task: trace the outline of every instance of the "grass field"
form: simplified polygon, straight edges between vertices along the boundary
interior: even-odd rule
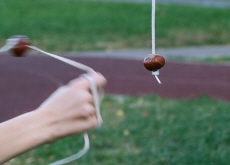
[[[230,103],[210,99],[206,97],[188,100],[175,100],[165,99],[155,96],[148,96],[136,98],[125,96],[106,96],[102,106],[102,113],[104,120],[104,124],[100,129],[90,132],[91,149],[84,157],[70,164],[75,165],[187,165],[227,165],[230,161]],[[92,2],[75,0],[34,0],[15,1],[9,0],[0,0],[0,18],[1,22],[0,35],[0,42],[3,46],[5,39],[14,34],[21,34],[29,36],[35,45],[46,50],[58,52],[86,50],[103,50],[135,48],[150,48],[151,44],[151,5],[144,4]],[[177,47],[194,45],[230,44],[230,14],[229,9],[220,9],[171,5],[157,5],[157,47]],[[76,153],[82,148],[83,144],[82,136],[74,136],[49,145],[40,147],[12,160],[4,165],[44,165]],[[222,58],[217,60],[227,60]]]
[[[153,96],[149,96],[137,98],[125,96],[106,96],[102,106],[102,112],[104,120],[104,124],[100,129],[90,132],[91,145],[91,149],[85,156],[70,165],[73,165],[130,165],[219,165],[227,165],[230,161],[230,104],[222,101],[218,101],[205,97],[199,99],[185,100],[171,100]],[[37,165],[43,165],[68,156],[75,153],[80,150],[83,145],[82,135],[62,140],[54,144],[41,147],[13,160],[5,165],[20,165],[24,164]]]
[[[12,0],[0,0],[0,19],[1,23],[0,34],[0,44],[3,45],[6,39],[11,36],[17,34],[27,35],[33,41],[33,45],[35,45],[46,50],[58,52],[90,50],[101,50],[147,48],[151,47],[151,4],[131,3],[93,2],[78,0],[68,0],[64,1],[60,0],[34,0],[36,1],[25,0],[16,2]],[[156,18],[156,40],[158,48],[173,47],[179,47],[192,45],[230,44],[230,14],[229,9],[222,9],[197,7],[174,5],[157,5]]]

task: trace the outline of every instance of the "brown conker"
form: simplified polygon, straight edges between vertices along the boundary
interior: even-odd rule
[[[164,57],[161,56],[156,54],[150,54],[146,56],[143,63],[146,69],[150,71],[156,71],[163,67],[165,65],[165,61]]]
[[[24,54],[29,48],[26,46],[31,44],[29,38],[25,36],[21,35],[16,35],[14,36],[13,36],[9,39],[18,39],[18,43],[11,48],[11,52],[12,52],[14,56],[19,57],[25,56],[24,55]]]

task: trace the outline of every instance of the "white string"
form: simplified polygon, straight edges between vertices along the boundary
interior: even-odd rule
[[[42,53],[46,55],[50,56],[59,60],[75,67],[89,73],[91,72],[95,72],[93,69],[85,65],[69,59],[52,54],[44,51],[34,46],[30,46],[28,44],[27,47]],[[87,74],[83,74],[82,76],[86,78],[90,83],[90,87],[92,92],[97,117],[98,121],[98,126],[101,126],[102,122],[102,119],[100,113],[100,103],[99,96],[96,84],[93,78]],[[83,134],[84,138],[84,146],[82,150],[81,150],[76,154],[66,158],[50,164],[48,165],[60,165],[68,163],[73,161],[83,156],[89,149],[90,145],[89,138],[87,133],[85,133]],[[8,51],[12,48],[17,44],[18,44],[19,39],[8,39],[5,46],[3,46],[0,50],[0,52],[4,52]]]
[[[93,69],[85,65],[75,61],[59,56],[46,52],[34,46],[28,46],[30,45],[26,46],[32,49],[47,55],[57,59],[66,63],[75,67],[77,67],[77,68],[87,72],[95,72]]]
[[[157,71],[153,71],[152,74],[153,75],[154,75],[159,84],[162,84],[159,78],[158,79],[159,71],[158,69]]]
[[[155,44],[156,46],[155,41],[155,3],[156,5],[155,0],[152,0],[152,54],[153,54],[157,53],[155,51]]]
[[[81,150],[76,154],[61,160],[55,162],[48,165],[60,165],[68,163],[80,158],[81,157],[88,151],[90,146],[88,134],[86,133],[83,134],[84,138],[84,144],[85,142],[83,149]]]
[[[102,122],[102,117],[101,117],[99,109],[100,109],[100,102],[97,89],[95,88],[95,84],[96,84],[93,78],[87,74],[83,74],[82,76],[89,80],[92,94],[94,98],[94,105],[96,109],[97,109],[96,114],[98,121],[98,126],[101,126],[103,121]]]
[[[155,29],[155,18],[156,8],[156,4],[155,0],[152,0],[152,54],[155,55],[156,53],[156,45],[155,32],[156,34]],[[153,71],[152,74],[153,75],[154,75],[159,84],[162,84],[159,78],[158,79],[159,71],[158,69],[157,71]]]

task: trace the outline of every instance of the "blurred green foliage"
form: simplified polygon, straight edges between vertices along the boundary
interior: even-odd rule
[[[208,98],[204,96],[199,99],[181,100],[171,100],[153,96],[144,96],[139,98],[124,96],[110,96],[106,95],[102,105],[102,111],[104,122],[101,128],[90,132],[91,148],[87,154],[78,160],[69,164],[88,165],[154,165],[199,165],[227,165],[230,161],[230,104],[223,101],[219,101]],[[20,165],[24,164],[39,165],[47,164],[59,159],[72,155],[79,151],[83,145],[83,140],[82,136],[77,136],[62,140],[53,144],[44,146],[29,152],[13,160],[5,165]]]
[[[6,0],[0,0],[0,19],[1,23],[0,34],[0,44],[3,45],[6,39],[13,35],[20,34],[28,36],[32,40],[33,44],[46,50],[60,52],[70,51],[95,50],[127,49],[144,48],[151,48],[151,4],[131,3],[93,2],[78,0],[33,0],[35,1],[27,0],[20,1]],[[177,47],[195,45],[230,44],[230,14],[229,9],[206,8],[200,7],[177,5],[157,5],[156,14],[156,43],[158,48],[173,47]]]

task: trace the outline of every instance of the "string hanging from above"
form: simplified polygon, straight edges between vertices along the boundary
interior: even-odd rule
[[[152,0],[152,21],[151,19],[152,25],[151,24],[152,32],[152,54],[155,54],[156,53],[156,49],[155,51],[156,48],[155,39],[156,36],[155,35],[155,12],[156,14],[155,9],[156,7],[155,6],[156,2],[155,4],[155,0]]]
[[[152,75],[154,75],[159,84],[162,84],[159,78],[158,77],[159,73],[159,69],[163,67],[165,65],[165,61],[164,57],[160,56],[161,55],[156,54],[156,49],[155,32],[155,22],[156,4],[155,0],[152,0],[152,54],[147,55],[144,59],[144,61],[143,63],[146,69],[150,71],[152,71]]]

